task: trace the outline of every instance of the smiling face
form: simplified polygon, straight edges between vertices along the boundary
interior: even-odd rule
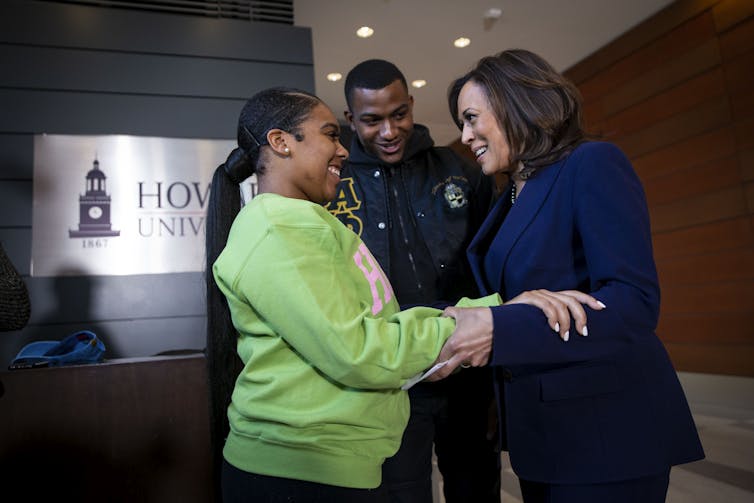
[[[345,113],[346,118],[366,151],[388,164],[393,164],[402,160],[409,139],[413,131],[414,124],[412,112],[413,100],[405,86],[400,80],[396,80],[387,86],[376,90],[360,88],[354,88],[351,97],[351,109]]]
[[[463,85],[458,96],[457,107],[457,118],[462,127],[462,143],[468,145],[486,175],[492,175],[496,173],[507,173],[511,172],[510,163],[510,147],[503,130],[499,124],[486,95],[482,87],[475,82],[470,80]]]
[[[328,202],[335,197],[336,187],[340,180],[341,167],[349,152],[339,142],[339,126],[331,110],[322,103],[313,108],[309,116],[294,133],[286,133],[286,145],[289,149],[290,162],[284,167],[287,180],[286,196],[308,200],[321,204]]]

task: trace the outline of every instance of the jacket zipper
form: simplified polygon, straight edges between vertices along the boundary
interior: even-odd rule
[[[394,198],[397,208],[397,218],[404,244],[407,250],[407,254],[418,290],[423,293],[424,288],[418,273],[414,257],[409,245],[406,227],[401,209],[401,200],[399,196],[395,176],[396,176],[396,172],[394,168],[390,166],[391,180],[391,186]],[[398,174],[402,187],[403,185],[403,178],[400,172]]]

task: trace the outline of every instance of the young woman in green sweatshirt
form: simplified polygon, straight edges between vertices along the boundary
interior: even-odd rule
[[[212,408],[213,446],[223,451],[214,450],[217,475],[221,473],[223,501],[287,501],[360,502],[385,501],[386,495],[379,487],[382,461],[396,452],[409,414],[408,396],[401,388],[410,378],[432,366],[456,323],[437,309],[419,307],[401,312],[386,276],[361,240],[321,206],[334,197],[342,163],[348,154],[339,141],[339,126],[332,112],[315,96],[297,90],[277,88],[259,92],[243,107],[238,124],[238,147],[214,173],[207,219],[208,358]],[[241,209],[239,184],[256,172],[259,194]],[[464,299],[458,306],[489,306],[501,303],[498,294],[483,299]],[[563,319],[561,303],[560,319],[549,309],[553,325]],[[524,300],[545,309],[540,301]]]

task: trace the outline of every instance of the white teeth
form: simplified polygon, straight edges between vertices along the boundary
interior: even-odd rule
[[[339,177],[340,177],[340,169],[336,167],[332,166],[328,166],[328,171],[334,174]]]
[[[480,147],[480,148],[474,151],[476,157],[478,157],[485,153],[487,151],[487,147]]]

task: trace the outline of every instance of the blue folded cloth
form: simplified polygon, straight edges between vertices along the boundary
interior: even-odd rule
[[[91,331],[83,330],[72,334],[59,341],[40,341],[29,343],[21,349],[9,366],[9,370],[76,364],[96,363],[102,360],[105,350],[103,342]]]

